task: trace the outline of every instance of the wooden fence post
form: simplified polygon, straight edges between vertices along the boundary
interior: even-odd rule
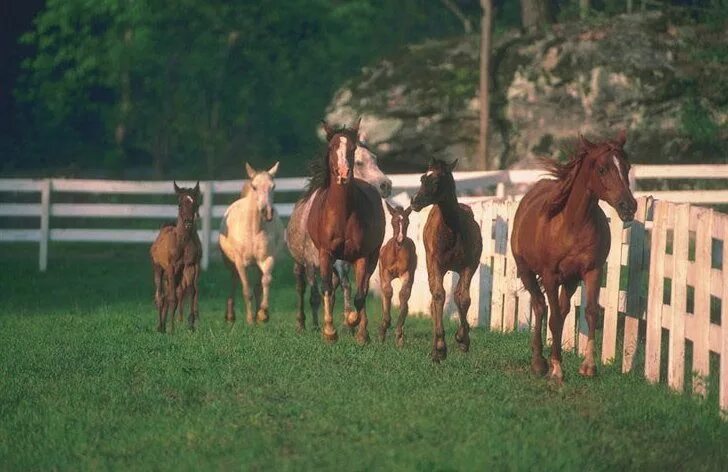
[[[676,207],[673,235],[672,268],[671,301],[668,312],[670,317],[670,330],[668,352],[668,385],[675,390],[682,392],[684,387],[685,330],[686,332],[685,322],[687,287],[687,273],[688,267],[690,204],[681,204]]]
[[[649,278],[646,320],[647,325],[646,332],[645,377],[649,382],[658,383],[660,374],[661,342],[663,295],[664,263],[665,259],[667,226],[669,203],[662,201],[655,202],[649,266]]]
[[[202,183],[203,200],[202,205],[202,248],[203,252],[202,257],[202,269],[206,271],[209,265],[211,236],[212,232],[212,221],[213,191],[213,184],[210,180]]]
[[[695,239],[695,261],[693,266],[694,294],[693,314],[695,322],[695,329],[693,335],[693,394],[706,396],[706,381],[709,375],[710,329],[710,307],[711,275],[711,268],[713,210],[699,207],[693,207],[690,214],[696,218]]]
[[[719,406],[724,415],[724,419],[728,420],[728,283],[724,283],[721,296],[721,341],[720,364],[719,375],[720,379],[719,394]],[[728,217],[722,216],[715,223],[717,227],[713,234],[722,233],[722,245],[723,249],[721,269],[723,280],[728,274]]]
[[[48,247],[50,231],[49,227],[50,211],[50,198],[52,183],[51,179],[44,179],[41,185],[41,213],[40,224],[39,247],[39,269],[41,272],[45,272],[47,268],[48,256]]]

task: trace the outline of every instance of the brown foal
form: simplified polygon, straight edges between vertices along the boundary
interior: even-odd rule
[[[459,276],[455,296],[460,322],[455,338],[461,351],[468,352],[470,343],[467,313],[471,302],[470,291],[471,280],[478,267],[482,248],[482,239],[479,226],[475,220],[471,209],[466,205],[458,203],[454,179],[452,173],[457,161],[451,164],[438,160],[433,160],[422,177],[420,189],[412,201],[412,209],[419,211],[430,204],[434,205],[428,216],[423,234],[430,291],[432,296],[431,307],[431,315],[434,322],[432,360],[438,362],[446,358],[447,352],[442,318],[445,295],[443,279],[447,271],[457,272]]]
[[[408,313],[408,304],[417,264],[417,256],[414,242],[407,235],[407,229],[409,225],[409,216],[413,208],[404,209],[392,207],[387,201],[386,205],[391,217],[391,223],[393,230],[393,236],[381,249],[379,261],[379,270],[382,293],[383,317],[379,332],[380,339],[383,343],[391,323],[391,302],[393,294],[392,281],[398,277],[401,281],[401,288],[399,293],[400,311],[396,326],[395,336],[397,346],[402,347],[404,343],[403,327]]]
[[[183,304],[185,296],[189,290],[191,297],[190,313],[188,320],[189,328],[194,329],[198,315],[198,284],[202,246],[196,230],[195,219],[198,215],[201,197],[199,183],[193,188],[179,188],[175,181],[174,186],[178,201],[178,216],[175,224],[170,223],[163,226],[150,248],[150,252],[153,268],[155,288],[155,303],[158,310],[158,331],[164,333],[166,329],[166,320],[169,308],[172,308],[171,330],[174,330],[175,313],[179,306],[179,322],[183,317]]]

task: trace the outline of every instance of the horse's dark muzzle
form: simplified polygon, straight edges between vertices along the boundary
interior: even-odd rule
[[[636,211],[637,205],[635,199],[630,199],[630,201],[624,200],[620,201],[616,208],[620,219],[624,222],[631,222],[634,218]]]

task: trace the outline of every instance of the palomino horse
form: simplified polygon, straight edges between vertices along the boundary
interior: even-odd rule
[[[382,248],[380,253],[379,268],[380,280],[382,292],[383,318],[379,333],[381,342],[384,342],[391,320],[390,312],[393,293],[392,286],[392,280],[398,278],[402,281],[399,294],[400,306],[400,311],[396,326],[395,336],[396,344],[401,348],[404,342],[403,326],[408,313],[408,304],[417,264],[417,258],[415,244],[407,235],[407,229],[409,225],[409,217],[412,207],[406,209],[393,207],[387,202],[386,206],[391,216],[391,223],[393,230],[393,236]]]
[[[179,321],[182,321],[184,298],[187,292],[191,292],[190,312],[188,321],[190,329],[194,329],[195,321],[198,317],[198,283],[202,246],[196,230],[195,219],[197,217],[201,199],[199,181],[194,188],[180,188],[174,181],[174,188],[178,201],[178,215],[176,224],[164,224],[150,249],[154,275],[155,291],[155,303],[158,310],[158,331],[164,333],[166,329],[166,320],[169,307],[172,308],[171,329],[174,330],[175,313],[179,305]]]
[[[301,198],[295,205],[286,230],[286,242],[294,261],[294,273],[296,277],[296,287],[298,296],[297,329],[301,332],[305,327],[304,300],[306,285],[310,286],[310,297],[311,315],[314,327],[318,328],[318,311],[321,298],[317,281],[317,275],[319,271],[319,255],[307,231],[306,226],[312,201],[318,190],[309,195]],[[354,158],[354,177],[366,181],[378,189],[381,196],[385,198],[391,194],[391,180],[384,175],[377,164],[377,157],[364,143],[360,132]],[[340,281],[342,286],[344,299],[344,314],[351,310],[351,293],[348,274],[350,270],[350,263],[343,261],[336,261],[332,275],[333,290],[332,297]]]
[[[226,321],[235,322],[234,303],[234,295],[238,278],[241,282],[243,295],[246,307],[246,319],[249,324],[253,324],[256,316],[258,322],[268,322],[269,296],[269,289],[276,255],[283,242],[283,226],[273,204],[274,178],[279,166],[278,162],[267,171],[256,171],[246,162],[246,171],[250,180],[245,183],[240,198],[228,207],[222,220],[219,241],[219,245],[226,265],[230,268],[232,280],[230,295],[227,300]],[[253,306],[253,294],[247,272],[249,266],[260,272],[260,284],[256,284],[255,291],[257,313]],[[262,300],[260,293],[262,283]]]
[[[626,222],[633,220],[637,205],[628,185],[629,166],[623,147],[627,137],[623,130],[616,139],[594,144],[581,137],[575,154],[565,164],[544,160],[545,167],[557,180],[540,180],[523,197],[516,212],[511,240],[511,245],[519,276],[531,296],[535,325],[532,341],[532,371],[540,376],[546,373],[547,366],[542,354],[542,321],[546,311],[546,303],[538,281],[544,288],[550,309],[549,325],[552,334],[551,363],[550,377],[559,383],[563,380],[561,346],[563,326],[570,307],[570,300],[580,280],[585,281],[586,297],[586,318],[588,325],[588,338],[585,358],[578,371],[582,376],[595,376],[594,338],[602,269],[608,255],[611,241],[607,219],[597,202],[603,199],[618,211],[619,218]]]
[[[428,216],[424,229],[423,239],[425,247],[429,286],[432,298],[431,305],[431,314],[434,324],[432,357],[433,361],[438,362],[445,359],[447,355],[442,318],[445,295],[443,279],[447,271],[457,272],[459,276],[455,296],[460,322],[455,338],[461,351],[468,352],[470,342],[467,314],[471,301],[469,290],[472,277],[478,267],[482,248],[482,240],[479,227],[474,218],[472,210],[464,204],[458,204],[455,185],[452,173],[457,161],[451,164],[438,160],[432,160],[427,171],[421,178],[421,186],[411,205],[416,212],[431,204],[435,205]]]
[[[324,321],[322,333],[326,340],[334,341],[338,338],[333,322],[333,306],[332,265],[338,259],[354,263],[357,286],[357,292],[354,301],[356,311],[347,312],[346,321],[350,327],[358,325],[357,340],[361,345],[370,341],[367,328],[366,301],[370,277],[376,266],[384,234],[385,221],[379,193],[372,185],[353,177],[354,158],[358,136],[359,121],[353,129],[345,128],[334,130],[324,123],[329,148],[318,174],[313,175],[308,191],[309,195],[320,189],[313,197],[307,225],[308,232],[319,253],[319,260],[324,296]]]

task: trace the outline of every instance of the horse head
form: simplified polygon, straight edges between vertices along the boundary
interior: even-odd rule
[[[342,185],[346,185],[353,177],[355,155],[358,139],[358,132],[361,119],[359,119],[353,128],[347,128],[337,129],[331,128],[324,120],[323,125],[328,142],[327,161],[330,175],[337,184]]]
[[[356,147],[354,158],[354,177],[365,181],[375,187],[379,191],[381,198],[386,198],[391,195],[392,187],[392,183],[390,179],[384,175],[377,163],[377,156],[370,149],[365,142],[364,134],[360,131]]]
[[[183,188],[178,186],[174,180],[174,188],[178,201],[178,218],[182,220],[184,227],[188,230],[192,229],[194,225],[195,217],[199,216],[199,208],[201,200],[200,186],[198,181],[194,188]]]
[[[626,141],[626,133],[623,129],[615,139],[596,144],[591,143],[584,138],[580,137],[581,145],[585,151],[584,163],[589,167],[589,180],[586,187],[600,199],[605,201],[616,210],[621,220],[627,222],[633,220],[637,205],[629,186],[629,173],[630,165],[623,147]]]
[[[396,207],[391,206],[389,202],[385,201],[388,210],[391,216],[391,222],[393,230],[393,236],[397,243],[401,244],[407,236],[407,231],[409,224],[409,216],[413,208],[409,206],[406,210],[398,206]]]
[[[418,212],[423,208],[429,205],[438,203],[445,199],[455,195],[455,186],[452,172],[457,164],[457,159],[451,163],[435,159],[433,159],[430,163],[426,172],[421,178],[421,185],[411,204],[411,208]]]
[[[246,171],[250,180],[248,184],[249,190],[254,193],[254,197],[256,201],[257,209],[267,222],[273,220],[273,195],[275,187],[274,177],[279,167],[279,162],[277,162],[268,170],[257,171],[246,162]]]

